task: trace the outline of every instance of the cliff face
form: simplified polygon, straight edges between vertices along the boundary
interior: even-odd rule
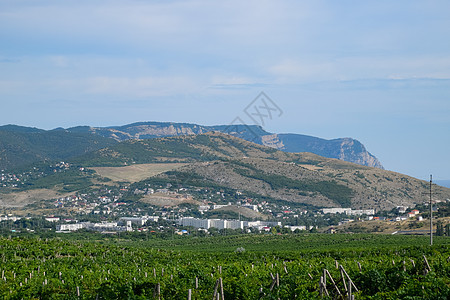
[[[264,130],[259,126],[251,125],[229,125],[207,126],[185,123],[157,122],[143,122],[123,126],[109,127],[80,127],[68,129],[70,131],[86,131],[120,141],[131,139],[145,139],[163,137],[200,134],[212,131],[217,131],[229,134],[257,144],[265,145],[276,149],[288,152],[310,152],[325,157],[338,159],[363,165],[372,167],[383,168],[378,159],[366,150],[363,144],[356,140],[351,138],[343,138],[328,140],[306,135],[296,134],[281,134],[271,133]]]
[[[271,141],[278,140],[277,146],[278,144],[282,147],[276,147],[277,149],[289,152],[310,152],[322,156],[330,158],[334,158],[371,167],[375,167],[383,169],[383,167],[377,158],[369,152],[366,149],[363,144],[356,140],[351,138],[342,138],[330,140],[327,140],[315,137],[298,134],[278,134],[277,137],[272,137]]]

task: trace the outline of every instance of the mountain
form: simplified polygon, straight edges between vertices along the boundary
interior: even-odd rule
[[[350,207],[360,209],[369,209],[388,210],[400,205],[409,206],[423,202],[428,186],[427,182],[397,173],[334,159],[322,157],[311,153],[292,153],[280,151],[270,147],[253,143],[219,132],[209,132],[204,134],[190,135],[142,140],[127,140],[112,146],[89,153],[77,158],[74,162],[88,167],[97,166],[126,166],[134,164],[183,162],[187,164],[177,169],[147,179],[151,181],[159,178],[176,186],[187,185],[206,187],[216,187],[249,193],[270,202],[281,202],[319,207]],[[436,187],[443,199],[450,197],[450,189]],[[134,185],[145,186],[145,180]]]
[[[383,168],[378,159],[366,150],[363,144],[356,140],[351,138],[343,138],[328,140],[306,135],[296,134],[275,134],[266,131],[259,126],[253,125],[227,125],[207,126],[185,123],[159,122],[141,122],[122,126],[106,127],[93,127],[83,126],[66,129],[71,132],[82,132],[95,134],[121,141],[132,139],[147,139],[163,137],[186,135],[195,135],[213,131],[217,131],[229,134],[258,144],[268,146],[280,150],[288,152],[310,152],[325,157],[338,159],[372,167]]]
[[[283,145],[280,150],[291,152],[310,152],[322,156],[330,158],[334,158],[359,164],[384,169],[378,159],[367,151],[363,144],[356,140],[351,138],[343,138],[328,140],[315,137],[297,134],[278,134],[279,139]]]
[[[10,125],[6,125],[0,126],[0,131],[17,132],[23,133],[27,133],[44,132],[45,130],[40,129],[33,127],[28,127],[15,125],[9,124]]]
[[[0,169],[7,169],[21,167],[37,162],[48,160],[65,160],[79,155],[115,144],[117,141],[88,133],[75,133],[62,130],[57,130],[47,131],[39,129],[12,125],[0,126]]]
[[[207,126],[185,123],[159,122],[141,122],[122,126],[106,127],[98,127],[80,126],[67,129],[59,128],[48,131],[36,128],[13,125],[0,126],[0,168],[12,168],[29,164],[38,161],[49,160],[62,160],[80,155],[87,152],[110,146],[116,142],[136,139],[140,140],[164,137],[201,134],[213,131],[223,132],[255,143],[288,152],[310,152],[325,157],[338,159],[372,167],[383,168],[378,159],[366,150],[363,144],[352,138],[342,138],[330,140],[299,134],[276,134],[268,132],[256,125],[227,125]]]

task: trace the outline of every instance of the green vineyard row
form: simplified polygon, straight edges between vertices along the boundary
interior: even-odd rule
[[[424,237],[395,237],[360,235],[256,236],[250,235],[245,237],[191,238],[146,241],[116,240],[79,241],[22,237],[0,238],[0,296],[4,299],[189,299],[212,299],[215,293],[227,299],[311,299],[321,298],[336,299],[348,297],[350,280],[355,284],[352,292],[356,299],[450,299],[450,251],[448,238],[437,239],[434,247],[427,246]],[[326,285],[320,284],[325,276]]]

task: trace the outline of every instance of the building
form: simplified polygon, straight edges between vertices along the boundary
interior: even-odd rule
[[[57,225],[56,228],[57,231],[75,231],[83,228],[83,224],[81,223],[76,223],[74,224],[65,224]]]
[[[408,208],[407,206],[397,206],[398,213],[402,214],[405,213]]]
[[[407,215],[408,218],[413,218],[417,215],[415,213],[411,212],[410,211]]]
[[[140,217],[122,217],[120,218],[118,223],[121,224],[126,224],[127,222],[131,222],[131,224],[134,224],[138,226],[142,226],[148,222],[146,221],[149,221],[158,222],[159,218],[159,216],[144,216]]]
[[[210,209],[210,206],[208,205],[200,205],[198,209],[200,211],[206,211]]]
[[[350,208],[325,208],[321,211],[325,214],[337,214],[337,213],[349,215],[373,215],[375,214],[375,210],[374,209],[358,210],[353,210]]]
[[[375,210],[373,209],[368,209],[364,210],[351,210],[346,212],[347,215],[373,215],[375,214]]]
[[[214,210],[217,209],[218,209],[229,206],[229,204],[225,205],[214,205],[212,206]]]
[[[125,226],[120,226],[115,222],[108,222],[96,223],[86,222],[71,224],[65,224],[57,225],[56,229],[60,232],[66,232],[75,231],[81,229],[83,229],[104,232],[113,232],[132,231],[131,221],[127,221]]]
[[[289,228],[292,232],[298,229],[299,230],[304,231],[306,230],[306,226],[291,226],[287,225],[283,227]]]
[[[60,221],[60,218],[58,217],[46,217],[45,220],[49,222],[56,222]]]
[[[349,211],[351,211],[351,208],[325,208],[321,211],[325,214],[326,214],[347,213]]]
[[[189,226],[197,228],[201,228],[208,229],[210,228],[210,221],[207,219],[201,219],[190,217],[186,217],[184,218],[180,218],[178,221],[179,225],[184,226]]]
[[[220,219],[201,219],[190,217],[183,217],[178,220],[178,224],[181,226],[191,226],[197,228],[202,228],[207,229],[212,228],[223,229],[243,229],[247,227],[255,227],[260,230],[264,227],[268,227],[281,226],[281,222],[275,222],[253,221],[226,220]]]

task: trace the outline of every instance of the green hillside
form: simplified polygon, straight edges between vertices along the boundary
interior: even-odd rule
[[[96,151],[79,157],[73,160],[86,166],[118,166],[158,162],[187,162],[210,161],[250,155],[254,157],[263,157],[276,159],[284,154],[274,149],[247,142],[243,140],[219,133],[207,133],[207,134],[172,137],[155,139],[139,140],[128,140],[107,148]]]
[[[427,183],[401,174],[320,156],[309,153],[289,153],[276,150],[272,148],[256,144],[218,132],[212,132],[204,134],[144,140],[128,140],[113,146],[90,153],[75,159],[76,163],[86,166],[121,166],[134,164],[178,162],[189,163],[184,167],[158,175],[152,178],[135,184],[135,188],[159,180],[179,186],[187,186],[207,188],[228,189],[236,191],[244,191],[261,199],[319,207],[349,207],[363,209],[389,210],[399,205],[413,205],[422,202],[427,189]],[[437,186],[441,197],[450,197],[450,190]]]
[[[29,165],[33,163],[49,160],[65,160],[92,151],[105,147],[111,146],[116,143],[114,140],[87,133],[72,133],[61,130],[46,131],[30,128],[14,126],[2,126],[0,129],[0,169],[11,169]]]
[[[155,163],[159,164],[184,163],[155,176],[149,173],[148,178],[132,184],[130,190],[144,190],[146,186],[163,187],[168,184],[179,188],[213,190],[215,194],[226,190],[229,196],[241,192],[247,197],[280,205],[315,207],[350,207],[356,209],[390,210],[400,205],[412,206],[423,203],[429,185],[425,182],[402,174],[319,156],[309,153],[290,153],[281,151],[218,132],[211,132],[204,134],[141,140],[128,140],[73,158],[69,157],[77,152],[86,151],[87,146],[100,148],[100,143],[90,140],[89,134],[85,142],[81,142],[83,135],[79,135],[80,143],[76,144],[72,136],[64,143],[65,131],[53,132],[62,138],[54,148],[53,155],[57,154],[58,146],[67,152],[61,151],[71,165],[70,169],[65,169],[59,175],[50,173],[36,178],[30,177],[28,181],[15,189],[51,188],[60,191],[75,191],[79,188],[86,189],[90,183],[94,186],[102,179],[99,175],[78,170],[77,168],[116,167]],[[450,189],[437,186],[435,191],[441,199],[450,199]],[[143,196],[130,194],[131,199],[139,201]],[[71,144],[78,145],[78,149],[71,149]],[[34,147],[34,153],[39,153],[39,147]],[[140,179],[145,178],[145,174],[140,174]],[[20,133],[9,133],[16,136]],[[238,200],[228,199],[232,202]]]

